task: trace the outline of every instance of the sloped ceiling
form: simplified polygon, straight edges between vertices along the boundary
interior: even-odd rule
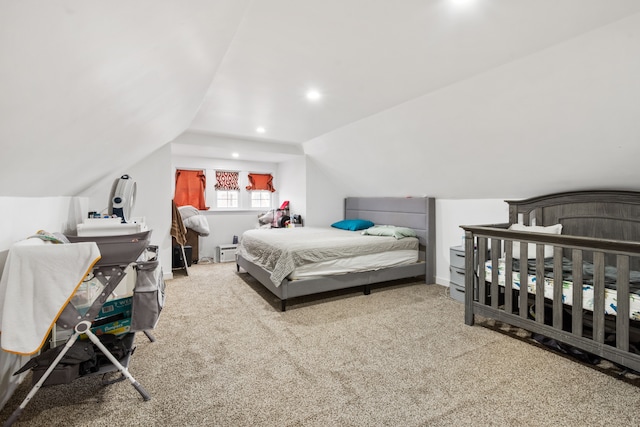
[[[351,123],[550,47],[640,11],[638,0],[413,0],[328,0],[324,1],[269,0],[252,2],[208,91],[203,104],[189,128],[193,131],[295,143],[302,143]],[[314,103],[308,102],[304,95],[310,87],[319,90],[324,97]],[[259,125],[267,131],[262,135],[255,133]]]
[[[640,152],[640,102],[640,13],[523,58],[485,72],[332,131],[304,143],[305,152],[316,170],[333,181],[334,193],[370,196],[381,194],[392,196],[425,195],[448,199],[524,198],[565,191],[603,189],[640,190],[640,169],[636,166]]]
[[[412,144],[434,144],[433,136],[444,132],[437,125],[444,107],[460,110],[460,121],[453,122],[457,133],[468,120],[483,128],[476,113],[495,87],[503,99],[521,90],[495,83],[514,76],[499,70],[535,71],[539,63],[525,61],[640,12],[638,0],[467,0],[464,8],[459,0],[379,0],[321,1],[277,0],[126,1],[100,2],[72,1],[48,2],[0,0],[0,141],[3,151],[0,161],[0,196],[43,196],[74,195],[122,165],[133,164],[185,131],[199,136],[183,139],[192,145],[207,146],[200,136],[269,143],[303,145],[321,167],[344,169],[350,165],[324,154],[336,147],[356,152],[366,141],[389,145],[378,132],[399,128],[404,139]],[[471,146],[475,157],[482,154],[467,133],[438,140],[446,148],[438,170],[446,172],[456,164],[456,154]],[[307,89],[317,88],[323,96],[314,104],[305,99]],[[461,196],[465,192],[446,189],[441,195]],[[496,133],[500,117],[491,116],[491,125]],[[498,145],[487,150],[504,150],[505,137]],[[266,128],[264,134],[255,133],[258,126]],[[544,56],[544,64],[555,59]]]
[[[183,132],[192,120],[240,22],[248,2],[244,0],[136,1],[22,1],[0,0],[0,145],[0,196],[53,196],[74,195],[117,168],[135,163]]]

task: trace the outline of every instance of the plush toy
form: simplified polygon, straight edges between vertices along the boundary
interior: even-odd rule
[[[273,222],[274,218],[274,212],[273,210],[269,210],[269,211],[265,213],[258,217],[258,219],[260,226],[269,225]]]

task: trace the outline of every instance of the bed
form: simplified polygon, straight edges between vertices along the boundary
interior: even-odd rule
[[[618,191],[583,191],[553,194],[524,200],[509,200],[509,223],[480,226],[461,226],[465,231],[465,324],[474,326],[476,315],[518,327],[576,349],[610,361],[627,369],[640,372],[640,234],[640,192]]]
[[[320,255],[328,252],[327,244],[322,242],[319,229],[304,227],[289,229],[251,230],[243,234],[236,259],[238,273],[241,268],[257,280],[280,300],[281,311],[285,311],[288,299],[341,289],[362,287],[365,294],[370,294],[370,285],[399,279],[424,276],[426,284],[434,283],[435,269],[435,199],[427,197],[412,198],[378,197],[363,198],[357,197],[347,197],[344,206],[344,219],[349,220],[358,219],[370,221],[377,225],[390,225],[398,227],[409,228],[415,232],[416,238],[397,239],[375,236],[362,236],[360,231],[350,231],[352,237],[366,239],[377,242],[382,241],[397,240],[401,247],[395,249],[408,250],[405,246],[408,241],[416,240],[416,259],[406,262],[382,261],[382,258],[375,258],[374,265],[367,268],[358,267],[354,272],[347,263],[334,267],[325,268],[336,259],[321,260]],[[251,234],[257,232],[270,233],[286,245],[284,250],[281,245],[279,251],[289,252],[294,261],[287,261],[276,267],[261,260],[250,254],[245,246]],[[302,265],[300,253],[296,242],[286,247],[287,238],[295,234],[303,235],[306,240],[318,245],[316,251],[305,249],[305,257],[315,253],[319,266],[325,267],[322,271],[314,270],[314,265]],[[375,253],[369,251],[367,255],[375,257]],[[326,231],[334,231],[327,224]],[[333,234],[332,239],[341,239]]]

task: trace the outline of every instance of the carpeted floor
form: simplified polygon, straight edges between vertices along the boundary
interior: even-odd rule
[[[201,426],[440,426],[456,425],[531,426],[639,425],[640,390],[632,379],[624,381],[503,333],[503,329],[463,325],[463,305],[448,297],[448,289],[440,286],[398,282],[390,286],[374,288],[370,296],[354,291],[291,300],[286,313],[278,312],[278,300],[246,274],[236,274],[234,263],[194,265],[189,274],[167,282],[167,303],[154,334],[157,341],[151,344],[142,333],[136,336],[137,348],[128,369],[153,397],[145,403],[127,380],[104,387],[99,377],[83,377],[69,384],[42,388],[26,407],[16,426],[117,426],[138,425]],[[28,377],[0,414],[4,421],[25,397],[31,385]]]

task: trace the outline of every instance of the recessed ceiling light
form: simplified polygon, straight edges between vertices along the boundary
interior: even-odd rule
[[[239,153],[235,152],[233,152],[232,155],[232,157],[237,158],[239,157]]]
[[[477,1],[475,0],[450,0],[455,6],[464,7],[469,6]]]
[[[259,133],[265,133],[266,131],[266,129],[264,127],[260,126],[256,128],[256,132]]]
[[[321,94],[320,92],[314,89],[310,89],[306,94],[307,99],[313,101],[320,99],[322,95]]]

